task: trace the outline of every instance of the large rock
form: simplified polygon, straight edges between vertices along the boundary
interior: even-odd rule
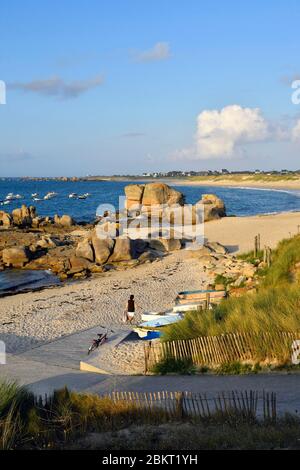
[[[13,223],[18,226],[23,227],[28,227],[32,225],[32,221],[36,216],[36,210],[34,206],[30,206],[28,207],[24,204],[20,207],[22,208],[17,208],[12,211],[12,213]]]
[[[169,238],[171,239],[165,238],[156,238],[158,239],[154,239],[150,240],[149,244],[150,248],[154,249],[155,250],[165,252],[176,251],[181,249],[181,242],[179,239]]]
[[[95,260],[97,264],[102,264],[106,263],[111,254],[112,253],[115,242],[113,239],[108,238],[102,239],[104,238],[99,238],[96,231],[94,231],[92,235],[92,245],[94,250],[95,256]]]
[[[145,185],[133,184],[125,187],[126,204],[126,208],[129,209],[138,208],[142,202],[142,199]]]
[[[88,260],[81,257],[73,256],[71,256],[70,259],[71,268],[69,272],[69,274],[73,274],[88,270],[90,269],[91,264]]]
[[[78,243],[76,250],[76,255],[77,257],[86,259],[92,262],[94,261],[94,251],[92,247],[91,243],[88,239],[84,239],[84,240]]]
[[[96,231],[99,238],[103,239],[104,238],[115,238],[119,236],[119,230],[120,226],[119,223],[115,222],[105,221],[107,222],[99,222],[96,227]]]
[[[212,251],[218,254],[225,255],[227,253],[227,249],[223,245],[218,242],[210,242],[206,244],[206,247],[210,248]]]
[[[204,222],[208,221],[221,218],[226,216],[226,210],[225,205],[222,199],[213,194],[204,194],[201,199],[197,204],[203,204],[204,210]]]
[[[63,215],[60,217],[57,215],[55,215],[54,218],[54,223],[59,226],[67,228],[72,227],[75,223],[73,219],[70,215]]]
[[[53,237],[52,237],[49,235],[43,235],[40,240],[37,241],[36,246],[42,248],[48,249],[50,248],[54,248],[59,245],[59,241]]]
[[[4,211],[0,211],[0,226],[8,227],[12,226],[13,220],[9,213],[8,213]]]
[[[117,238],[115,243],[114,250],[108,261],[111,262],[115,262],[128,261],[134,258],[133,247],[132,248],[133,242],[131,239],[127,238]]]
[[[155,205],[167,205],[182,204],[184,200],[183,194],[170,187],[164,183],[150,183],[145,185],[142,200],[142,205],[148,206]]]
[[[20,247],[6,248],[4,249],[2,253],[3,262],[5,266],[9,267],[22,268],[30,259],[30,253],[29,251],[26,247],[22,246],[18,246]]]

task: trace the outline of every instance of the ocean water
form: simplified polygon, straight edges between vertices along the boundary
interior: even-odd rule
[[[3,296],[13,294],[17,292],[24,292],[33,290],[37,290],[44,287],[56,285],[59,285],[60,283],[59,279],[55,275],[48,271],[40,270],[30,270],[12,269],[8,269],[0,272],[0,297]]]
[[[17,179],[10,180],[0,180],[0,202],[9,192],[22,195],[24,199],[13,201],[9,205],[0,206],[0,210],[10,211],[16,207],[20,207],[22,203],[35,205],[39,215],[69,214],[78,221],[90,221],[95,218],[97,207],[101,204],[111,204],[118,208],[118,197],[124,195],[124,187],[129,183],[125,182],[92,181],[88,182],[83,181],[75,182],[45,181],[24,181]],[[280,190],[201,186],[183,186],[173,185],[185,194],[187,203],[195,204],[204,193],[214,193],[225,201],[228,215],[244,216],[267,213],[273,213],[285,211],[300,211],[300,191],[292,190]],[[57,196],[52,199],[37,202],[32,200],[31,193],[38,193],[41,198],[50,191],[56,192]],[[90,193],[89,197],[85,200],[71,199],[67,196],[71,193],[79,194]]]

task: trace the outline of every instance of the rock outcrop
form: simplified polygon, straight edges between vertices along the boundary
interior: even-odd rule
[[[94,251],[93,247],[89,239],[85,238],[87,239],[85,239],[78,243],[75,253],[77,257],[86,259],[87,260],[91,262],[93,262],[95,258]]]
[[[3,250],[2,255],[3,264],[8,267],[20,268],[24,267],[25,264],[29,262],[30,258],[30,254],[28,249],[24,246],[21,246],[17,247],[7,248]]]
[[[183,205],[184,201],[184,197],[182,193],[172,188],[164,183],[151,183],[147,184],[139,184],[129,185],[125,187],[126,203],[126,209],[138,209],[140,208],[145,210],[147,207],[152,206],[162,205],[171,206],[177,204]]]
[[[36,216],[36,209],[33,205],[28,207],[24,204],[20,207],[22,208],[17,208],[12,211],[12,214],[13,224],[17,226],[22,228],[25,227],[29,227],[32,225],[32,221]]]
[[[97,233],[98,232],[94,231],[91,239],[93,248],[95,255],[95,259],[96,263],[101,265],[106,263],[108,260],[113,251],[114,246],[116,242],[112,239],[108,238],[103,239],[98,237]]]
[[[226,210],[225,205],[222,199],[213,194],[203,194],[201,200],[197,203],[199,204],[203,204],[204,210],[204,220],[205,222],[220,218],[226,216]]]
[[[4,211],[0,211],[0,226],[3,226],[7,228],[7,227],[11,227],[13,224],[13,220],[10,214]]]
[[[57,225],[65,228],[72,227],[75,223],[73,219],[70,215],[66,215],[66,214],[60,217],[57,215],[54,216],[54,223]]]

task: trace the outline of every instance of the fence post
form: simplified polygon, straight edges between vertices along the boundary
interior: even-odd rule
[[[258,252],[258,236],[255,236],[254,241],[254,256],[256,259]]]
[[[183,392],[177,392],[175,393],[176,407],[176,416],[178,419],[182,419],[184,417],[184,413],[183,404],[184,396]]]

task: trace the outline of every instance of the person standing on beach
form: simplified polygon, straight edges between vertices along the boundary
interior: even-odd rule
[[[125,322],[127,322],[131,324],[134,318],[135,314],[135,303],[134,296],[135,295],[131,294],[129,300],[128,298],[126,309],[124,313],[124,318]]]

